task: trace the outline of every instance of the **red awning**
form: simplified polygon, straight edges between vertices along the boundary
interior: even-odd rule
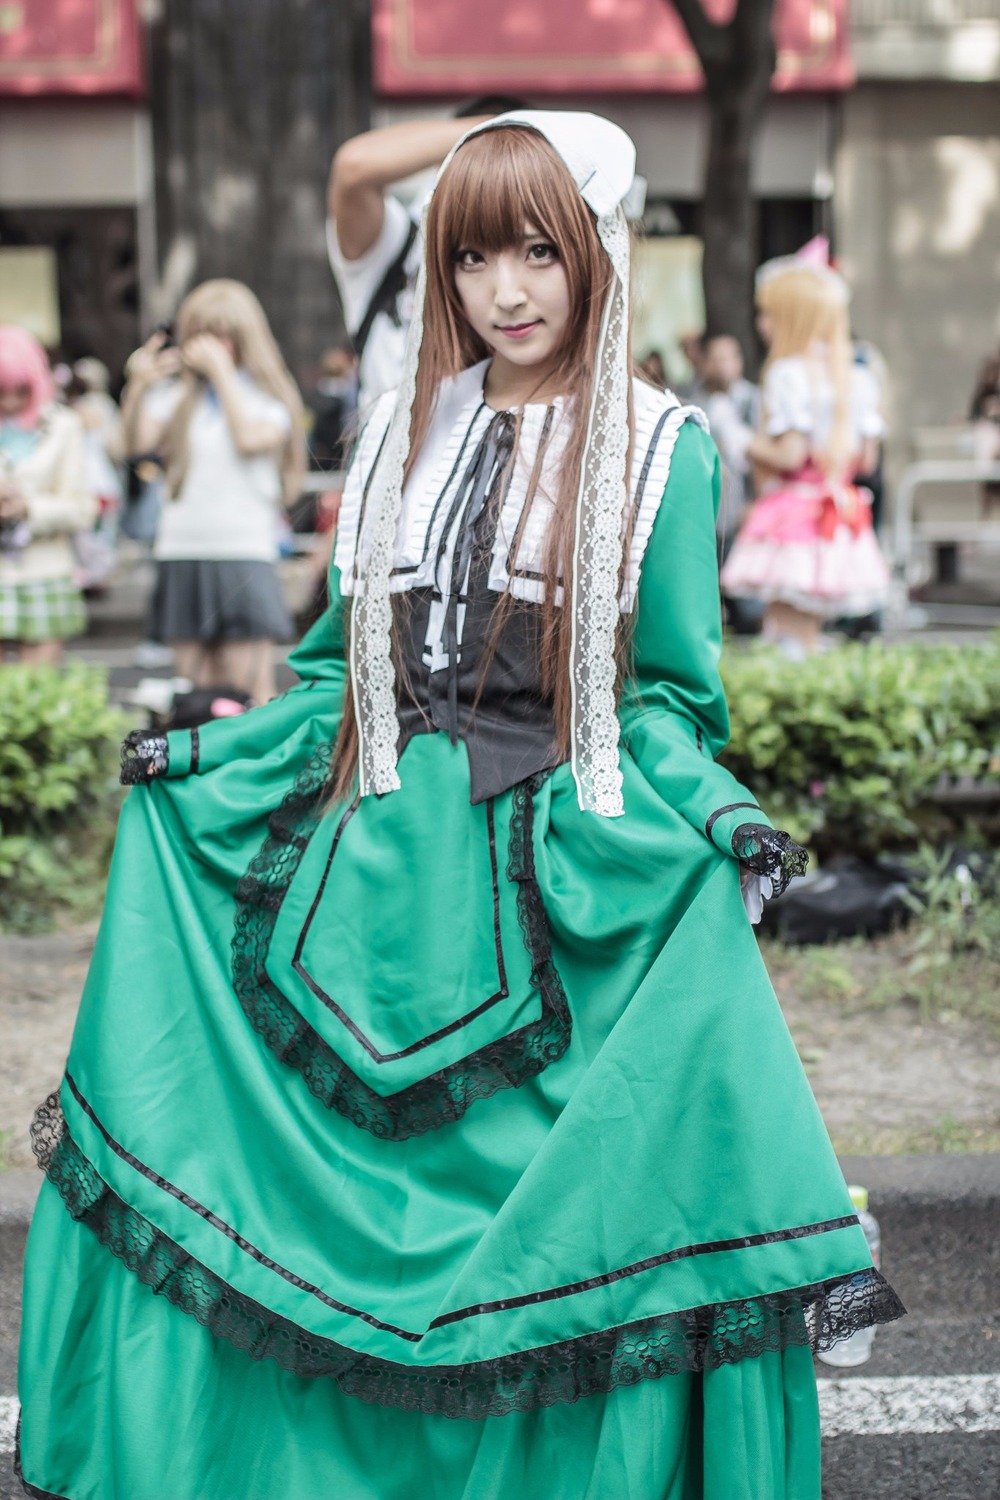
[[[142,92],[140,36],[134,0],[2,0],[0,7],[0,96],[100,95],[136,96]]]
[[[372,0],[376,89],[384,95],[459,94],[486,91],[530,94],[691,92],[701,88],[701,72],[675,9],[665,0],[500,0],[477,5],[465,0]],[[779,58],[774,87],[781,91],[828,90],[846,88],[855,80],[847,45],[846,0],[775,0]],[[718,19],[732,12],[734,0],[711,0],[705,8]]]

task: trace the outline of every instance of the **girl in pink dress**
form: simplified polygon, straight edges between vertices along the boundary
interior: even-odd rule
[[[868,614],[885,604],[889,578],[872,524],[870,494],[854,482],[874,469],[883,428],[878,387],[869,369],[853,364],[848,321],[849,289],[841,276],[828,264],[826,240],[816,239],[796,255],[765,263],[757,277],[758,326],[770,352],[762,374],[762,416],[759,431],[748,436],[747,455],[757,470],[759,493],[721,574],[723,589],[733,596],[761,599],[766,605],[763,635],[799,656],[817,647],[824,619]]]

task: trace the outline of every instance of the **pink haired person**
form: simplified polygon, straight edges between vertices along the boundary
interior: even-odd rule
[[[76,580],[72,536],[92,524],[97,504],[87,484],[84,430],[79,417],[69,409],[56,404],[53,380],[45,351],[34,337],[21,327],[0,325],[0,642],[23,662],[58,664],[64,639],[83,633],[87,621],[82,594]]]

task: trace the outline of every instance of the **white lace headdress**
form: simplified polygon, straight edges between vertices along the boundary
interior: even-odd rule
[[[468,131],[442,165],[441,174],[471,135],[512,124],[538,131],[560,155],[597,222],[597,232],[614,270],[599,335],[585,449],[582,463],[571,571],[571,764],[581,808],[605,816],[621,815],[623,806],[615,694],[615,637],[620,615],[619,594],[629,437],[628,412],[628,332],[630,240],[623,204],[634,181],[635,147],[627,134],[611,122],[586,112],[515,111]],[[360,795],[387,793],[398,788],[396,686],[391,651],[390,575],[401,501],[422,333],[426,266],[420,266],[401,382],[390,424],[371,482],[358,549],[351,623],[351,666],[359,745]]]

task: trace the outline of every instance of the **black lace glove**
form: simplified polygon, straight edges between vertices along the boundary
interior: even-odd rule
[[[152,734],[145,730],[134,730],[128,734],[121,746],[120,784],[127,786],[147,784],[152,778],[165,775],[169,764],[168,742],[165,736]]]
[[[772,893],[775,898],[782,894],[793,877],[805,874],[808,862],[808,853],[803,847],[794,842],[788,834],[761,824],[748,823],[738,826],[732,837],[733,852],[740,864],[758,875],[768,877],[772,883]]]

